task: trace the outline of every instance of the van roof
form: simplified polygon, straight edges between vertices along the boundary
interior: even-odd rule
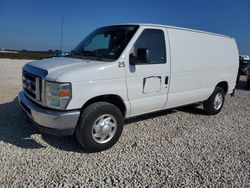
[[[221,36],[219,37],[224,37],[232,39],[234,39],[234,38],[229,36],[216,33],[209,32],[205,31],[192,29],[181,27],[172,26],[168,25],[155,24],[145,23],[124,23],[122,24],[117,24],[120,25],[135,25],[144,26],[159,27],[169,28],[182,30],[195,32],[208,34],[212,35]]]

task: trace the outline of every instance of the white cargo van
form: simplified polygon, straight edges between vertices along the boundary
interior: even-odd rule
[[[226,94],[231,94],[235,87],[238,68],[238,50],[235,40],[230,37],[212,33],[170,26],[146,24],[126,24],[103,27],[94,31],[89,35],[67,56],[40,60],[26,64],[23,68],[23,90],[19,94],[19,102],[26,115],[37,125],[42,132],[58,135],[75,135],[80,144],[87,150],[91,152],[105,150],[115,144],[122,133],[124,119],[160,110],[172,108],[199,102],[203,102],[204,111],[210,114],[216,114],[221,111]]]

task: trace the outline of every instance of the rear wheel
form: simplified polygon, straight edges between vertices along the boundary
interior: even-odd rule
[[[204,100],[203,107],[205,112],[210,115],[214,115],[220,112],[223,106],[225,98],[225,93],[224,89],[218,86],[217,85],[214,91],[210,97],[205,101]]]
[[[92,152],[96,152],[100,151],[105,150],[113,146],[118,140],[122,132],[123,128],[123,116],[119,108],[112,104],[105,102],[98,102],[92,104],[85,109],[81,115],[75,132],[77,140],[87,151]]]

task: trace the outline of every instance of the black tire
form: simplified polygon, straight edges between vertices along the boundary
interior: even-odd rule
[[[114,145],[118,140],[123,130],[124,119],[122,114],[119,108],[112,104],[105,102],[97,102],[88,106],[82,113],[79,119],[78,124],[75,131],[75,134],[78,141],[88,152],[95,152],[102,151],[108,149]],[[112,115],[115,119],[117,124],[116,129],[116,130],[113,137],[108,142],[104,143],[99,143],[95,141],[92,135],[93,133],[93,126],[97,119],[105,114],[109,114]]]
[[[205,112],[209,115],[213,115],[218,114],[221,110],[224,104],[225,98],[225,93],[224,89],[218,86],[217,85],[214,91],[210,97],[205,101],[204,100],[203,107]],[[218,94],[221,94],[222,98],[222,102],[220,106],[218,107],[220,108],[216,108],[215,105],[215,99]]]

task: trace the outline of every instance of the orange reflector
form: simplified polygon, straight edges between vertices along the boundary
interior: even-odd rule
[[[65,97],[70,96],[70,92],[65,90],[61,91],[60,90],[59,96],[61,97]]]

